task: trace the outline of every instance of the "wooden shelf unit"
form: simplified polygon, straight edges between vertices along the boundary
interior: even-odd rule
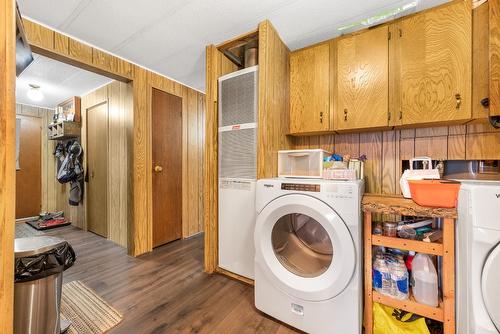
[[[444,334],[455,334],[455,245],[454,234],[457,215],[456,209],[432,208],[419,206],[410,199],[405,199],[399,196],[390,196],[366,194],[363,199],[362,204],[364,215],[364,223],[365,299],[365,334],[371,334],[373,330],[373,301],[381,304],[411,312],[428,318],[443,322]],[[372,283],[372,246],[382,246],[441,256],[442,260],[442,293],[443,299],[437,308],[421,304],[415,301],[412,296],[407,300],[399,300],[379,293],[373,290]],[[377,235],[372,235],[372,214],[385,214],[405,216],[413,216],[444,219],[442,224],[443,234],[442,242],[429,243],[425,242]]]
[[[81,134],[80,123],[63,121],[48,125],[48,140],[63,140],[73,138],[80,137]]]

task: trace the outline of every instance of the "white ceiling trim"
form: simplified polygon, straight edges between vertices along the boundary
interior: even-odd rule
[[[26,15],[22,15],[23,18],[26,18],[42,26],[57,32],[63,35],[68,36],[73,39],[84,44],[92,47],[106,53],[113,55],[113,56],[126,61],[139,67],[166,78],[189,88],[199,92],[205,94],[205,92],[201,90],[187,84],[181,82],[166,75],[158,72],[152,69],[120,56],[119,56],[108,50],[103,49],[69,34],[41,22],[31,17]]]

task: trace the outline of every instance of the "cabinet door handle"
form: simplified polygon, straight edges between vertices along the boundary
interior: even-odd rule
[[[320,112],[320,118],[319,116],[320,123],[323,123],[323,112]]]
[[[457,93],[456,95],[455,93],[456,105],[456,109],[459,109],[461,105],[462,102],[461,95]]]
[[[344,110],[344,121],[347,121],[348,119],[348,111],[346,107]]]

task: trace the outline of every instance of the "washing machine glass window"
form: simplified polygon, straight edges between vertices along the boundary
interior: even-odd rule
[[[299,276],[307,278],[317,277],[326,271],[332,263],[333,253],[333,249],[332,242],[327,232],[320,223],[308,215],[297,213],[291,213],[283,216],[277,221],[273,228],[271,237],[273,249],[276,256],[280,263],[289,271]]]

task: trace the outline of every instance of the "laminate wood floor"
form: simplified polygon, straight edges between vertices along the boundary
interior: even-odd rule
[[[74,266],[64,272],[64,282],[81,280],[124,315],[123,321],[108,333],[115,334],[204,333],[277,333],[281,334],[298,332],[266,316],[254,308],[252,287],[217,274],[209,275],[203,272],[203,235],[184,240],[176,241],[156,249],[151,253],[135,258],[127,256],[125,249],[95,234],[72,227],[65,227],[46,233],[64,238],[72,245],[77,254],[77,260]]]

